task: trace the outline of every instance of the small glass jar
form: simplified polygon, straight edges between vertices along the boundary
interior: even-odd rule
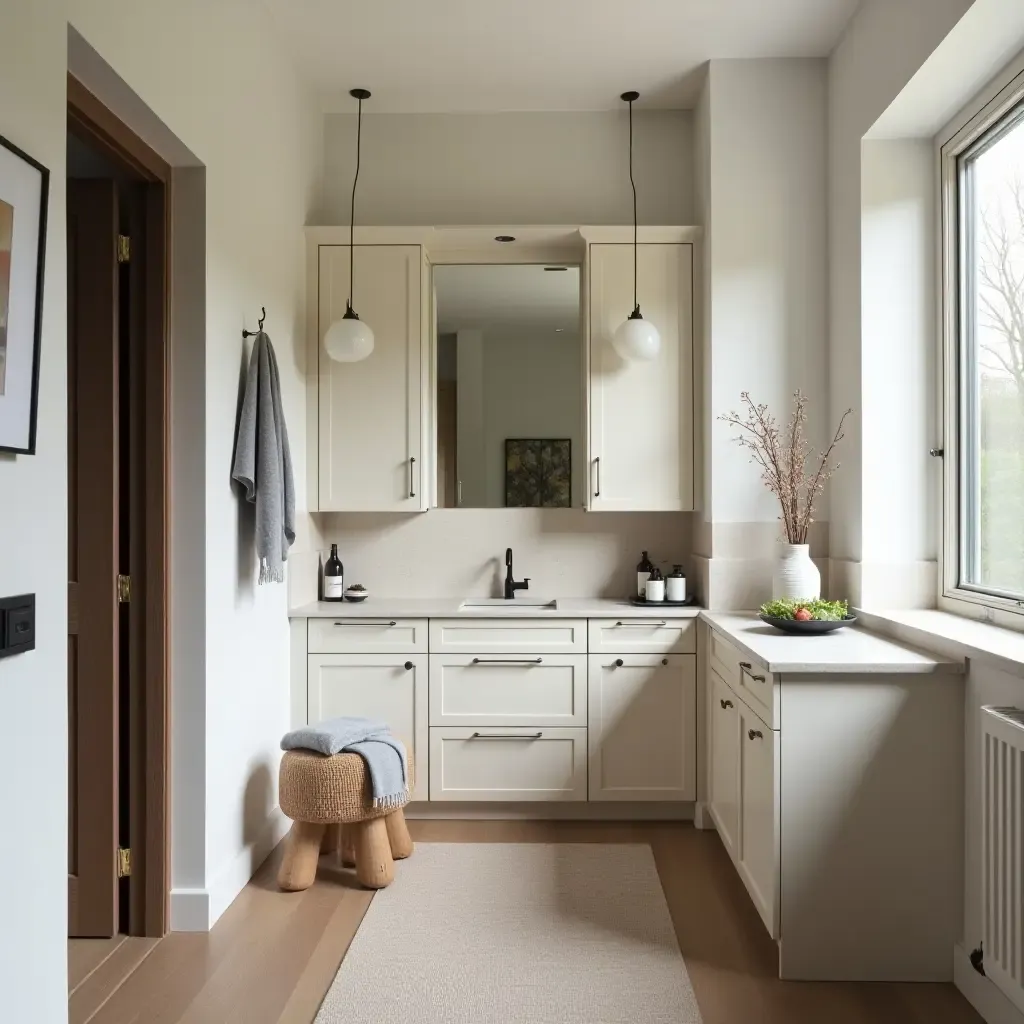
[[[665,581],[660,570],[654,566],[645,586],[645,597],[648,602],[661,602],[665,600]]]

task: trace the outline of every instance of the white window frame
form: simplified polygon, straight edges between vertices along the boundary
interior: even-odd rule
[[[959,386],[962,330],[965,306],[959,272],[961,247],[964,241],[959,204],[961,168],[958,160],[970,151],[1024,101],[1024,53],[1013,62],[937,136],[940,181],[939,194],[940,284],[938,291],[942,349],[939,399],[942,412],[943,462],[941,505],[942,534],[940,552],[938,607],[943,610],[1024,631],[1024,596],[1001,595],[960,584],[961,552],[966,541],[962,512],[964,497],[962,483],[966,432],[961,433],[963,395]]]

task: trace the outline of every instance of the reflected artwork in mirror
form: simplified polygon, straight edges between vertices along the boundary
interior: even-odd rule
[[[580,307],[580,271],[578,266],[531,264],[452,264],[433,267],[437,324],[437,503],[439,507],[495,508],[506,507],[569,507],[582,505],[585,474],[578,460],[584,456],[583,365]]]

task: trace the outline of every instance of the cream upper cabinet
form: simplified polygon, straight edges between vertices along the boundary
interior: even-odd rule
[[[633,309],[633,248],[631,244],[591,242],[588,247],[589,335],[589,422],[588,507],[594,511],[685,511],[694,509],[693,269],[695,248],[692,242],[640,243],[638,253],[638,298],[643,317],[656,325],[661,337],[660,356],[649,362],[623,360],[611,346],[612,335]]]
[[[346,245],[317,245],[317,447],[311,450],[311,479],[316,481],[316,508],[322,511],[413,512],[427,509],[429,483],[425,420],[428,404],[424,399],[429,338],[425,331],[425,261],[422,246],[400,244],[356,245],[353,303],[358,314],[374,331],[375,346],[368,359],[346,364],[329,359],[322,340],[330,324],[344,314],[349,293],[349,250]]]

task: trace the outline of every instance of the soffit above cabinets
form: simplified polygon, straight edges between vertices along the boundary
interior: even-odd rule
[[[640,90],[642,106],[665,108],[694,107],[705,63],[710,59],[747,58],[826,57],[835,46],[860,0],[606,0],[479,0],[391,0],[356,3],[352,0],[263,0],[299,71],[316,92],[326,112],[351,112],[348,90],[358,84],[374,91],[366,114],[618,110],[623,88]]]

